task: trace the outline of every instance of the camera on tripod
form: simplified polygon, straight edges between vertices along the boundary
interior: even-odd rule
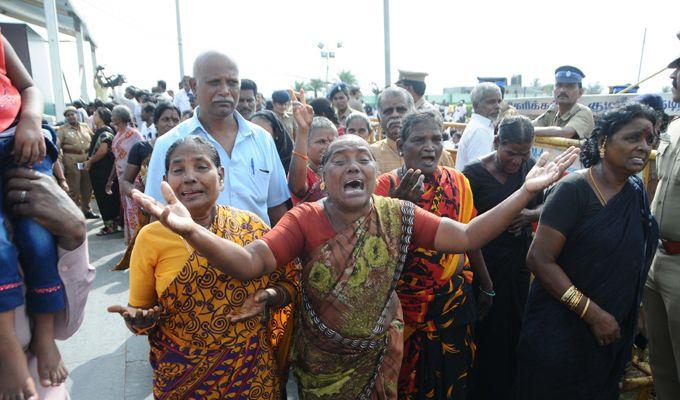
[[[125,83],[125,79],[124,75],[120,74],[112,75],[108,76],[104,73],[105,67],[101,65],[97,65],[96,70],[97,74],[96,75],[97,79],[102,87],[113,88],[121,85]]]

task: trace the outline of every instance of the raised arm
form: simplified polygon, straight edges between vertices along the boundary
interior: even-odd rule
[[[200,254],[208,260],[210,264],[222,272],[242,281],[254,279],[271,273],[276,269],[277,263],[274,255],[265,242],[261,240],[257,240],[244,247],[238,245],[226,239],[220,238],[205,228],[194,222],[188,211],[178,200],[167,182],[163,181],[161,185],[161,191],[168,205],[163,205],[159,202],[135,189],[132,190],[132,198],[167,228],[180,235]]]
[[[514,218],[531,200],[537,193],[561,178],[565,169],[575,161],[578,156],[579,150],[571,147],[551,162],[547,162],[548,154],[544,153],[539,159],[527,176],[524,184],[521,188],[495,207],[474,219],[468,224],[463,224],[447,218],[442,218],[435,237],[435,250],[453,253],[458,253],[480,248],[503,232],[510,225]]]
[[[309,130],[313,119],[314,113],[313,109],[306,102],[304,90],[300,91],[300,101],[298,102],[296,94],[292,91],[289,91],[294,102],[293,108],[295,120],[297,121],[298,127],[294,147],[288,174],[288,187],[292,194],[300,198],[304,197],[307,193],[309,189],[306,179],[307,173],[307,158]]]

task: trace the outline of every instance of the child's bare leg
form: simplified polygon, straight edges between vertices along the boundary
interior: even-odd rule
[[[33,380],[30,375],[27,365],[27,361],[22,348],[16,336],[14,325],[14,310],[0,312],[0,397],[5,398],[35,398],[37,394]]]
[[[30,348],[37,359],[37,369],[40,380],[40,384],[45,387],[50,386],[57,386],[65,381],[68,374],[68,372],[63,362],[54,338],[54,314],[49,313],[32,314],[35,323]]]

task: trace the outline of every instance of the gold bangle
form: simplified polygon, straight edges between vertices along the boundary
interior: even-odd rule
[[[563,303],[567,303],[571,297],[575,295],[576,289],[574,285],[572,285],[564,292],[560,299],[561,302]]]
[[[309,159],[309,157],[298,152],[294,151],[293,150],[292,154],[300,158],[305,161],[308,161]]]
[[[567,289],[561,297],[560,301],[573,311],[575,311],[578,306],[583,298],[583,294],[573,285]]]
[[[586,303],[583,310],[580,315],[580,318],[583,319],[588,309],[591,302],[592,301],[588,298],[587,297]]]

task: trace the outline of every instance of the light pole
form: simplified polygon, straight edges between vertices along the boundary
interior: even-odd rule
[[[318,42],[317,47],[322,51],[320,52],[322,59],[326,60],[326,68],[325,83],[328,84],[329,82],[329,67],[330,59],[335,57],[335,52],[337,49],[342,48],[342,42],[337,42],[335,49],[331,50],[331,49],[324,50],[326,47],[323,42]]]

